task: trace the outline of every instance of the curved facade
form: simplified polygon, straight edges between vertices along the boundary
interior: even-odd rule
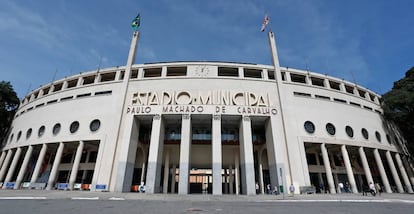
[[[139,185],[144,182],[147,193],[169,193],[256,194],[256,185],[263,194],[268,186],[286,190],[292,183],[296,188],[295,194],[307,190],[334,193],[342,191],[360,192],[370,182],[380,183],[386,192],[411,192],[414,181],[413,170],[409,162],[404,140],[395,128],[384,121],[378,95],[363,87],[350,82],[317,73],[282,67],[278,73],[274,66],[252,64],[211,62],[170,62],[172,63],[140,64],[103,69],[72,76],[51,83],[33,91],[23,99],[0,157],[0,180],[5,188],[83,189],[113,191],[136,191]]]

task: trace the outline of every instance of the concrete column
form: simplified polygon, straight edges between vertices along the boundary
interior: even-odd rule
[[[239,130],[240,138],[239,136],[240,148],[241,177],[242,187],[242,193],[248,195],[255,195],[255,177],[253,151],[252,137],[251,128],[251,121],[249,116],[243,116],[240,125],[240,132]]]
[[[11,181],[12,177],[17,166],[17,164],[19,160],[21,153],[21,149],[22,148],[18,147],[14,156],[12,162],[10,166],[6,177],[4,181],[4,184]],[[6,185],[4,185],[3,188],[4,190],[6,187]]]
[[[393,174],[394,181],[397,187],[398,192],[400,193],[404,193],[404,189],[403,188],[399,177],[395,166],[394,163],[394,162],[390,153],[390,151],[386,151],[386,156],[389,166],[389,167],[391,171],[392,176]]]
[[[25,156],[20,169],[18,174],[14,188],[15,189],[19,189],[25,173],[28,164],[33,150],[33,146],[28,146],[28,148],[26,152]]]
[[[228,179],[228,189],[229,187],[228,192],[230,194],[234,194],[233,187],[234,179],[233,174],[233,170],[231,165],[229,166]]]
[[[2,166],[2,165],[7,154],[7,152],[6,151],[2,151],[2,153],[0,157],[0,170]]]
[[[171,151],[167,150],[165,155],[164,168],[164,172],[163,189],[163,193],[168,193],[168,186],[169,170],[170,152]]]
[[[146,193],[159,193],[161,189],[160,188],[161,167],[164,142],[164,124],[162,116],[156,114],[153,118],[151,135],[149,152],[148,159],[148,164],[146,182],[147,182],[146,187]]]
[[[262,159],[263,150],[262,150],[258,152],[258,156],[259,168],[259,185],[260,193],[263,194],[265,193],[264,190],[263,172],[263,168]]]
[[[280,173],[280,169],[282,169],[284,173],[283,177],[286,178],[289,173],[284,167],[285,159],[285,149],[282,143],[277,143],[277,141],[282,142],[283,135],[279,134],[280,130],[277,125],[278,121],[277,118],[272,116],[268,118],[265,124],[266,145],[268,161],[271,188],[282,185],[286,188],[286,179],[282,179]],[[263,190],[265,187],[263,184]]]
[[[64,148],[64,143],[60,142],[62,143],[59,143],[59,146],[57,150],[56,154],[51,171],[48,182],[46,189],[46,190],[50,190],[53,188],[56,178],[58,172],[58,168],[60,163]]]
[[[410,165],[409,161],[407,157],[408,156],[403,156],[403,164],[404,164],[408,174],[410,180],[413,185],[414,185],[414,172],[411,166]]]
[[[221,116],[219,115],[213,115],[212,126],[212,155],[213,185],[212,194],[215,195],[222,195],[222,153],[221,132]]]
[[[136,152],[138,147],[139,131],[139,127],[140,125],[138,120],[134,115],[129,115],[125,118],[124,123],[125,125],[118,137],[119,151],[119,156],[118,161],[118,165],[116,171],[116,178],[114,186],[115,186],[114,190],[117,192],[128,192],[131,190],[131,186],[133,178],[133,175],[136,158]]]
[[[31,178],[30,182],[31,184],[36,183],[38,177],[40,172],[43,160],[47,151],[47,144],[43,144],[37,160],[36,165]]]
[[[178,194],[188,194],[189,190],[189,173],[190,169],[191,151],[191,142],[192,138],[191,127],[191,118],[189,114],[183,114],[182,117],[182,125],[180,150],[179,179],[178,190]]]
[[[75,157],[72,168],[69,181],[69,189],[72,190],[73,190],[74,184],[76,181],[77,173],[78,175],[79,166],[82,155],[84,144],[84,142],[82,141],[80,141],[76,152]]]
[[[176,165],[174,164],[172,168],[172,172],[171,187],[171,193],[175,193],[176,176]]]
[[[12,149],[9,149],[6,156],[5,160],[1,168],[0,173],[0,181],[3,181],[4,178],[9,166],[10,160],[11,162],[11,157],[13,156],[14,152]]]
[[[239,153],[237,150],[235,153],[235,165],[234,174],[235,190],[235,194],[238,195],[240,194],[240,183],[239,166]]]
[[[342,154],[344,161],[344,162],[346,169],[349,182],[350,185],[353,193],[358,193],[358,191],[355,180],[351,164],[347,150],[345,145],[342,145],[341,148]]]
[[[224,192],[225,194],[229,194],[228,188],[229,182],[229,180],[228,169],[224,169],[224,184],[225,184],[224,188]]]
[[[335,186],[334,182],[331,168],[330,163],[330,162],[327,150],[324,143],[322,144],[321,145],[321,151],[324,164],[325,168],[326,174],[329,190],[331,194],[335,194],[336,193]]]
[[[359,153],[364,170],[367,182],[367,184],[372,183],[370,182],[374,183],[371,172],[363,147],[359,147]]]
[[[380,174],[385,190],[385,192],[390,193],[392,193],[392,191],[386,174],[385,171],[378,149],[374,149],[374,157],[376,161]]]
[[[400,155],[397,153],[395,153],[395,156],[397,163],[399,169],[405,185],[408,193],[413,193],[413,190],[410,182],[406,171],[404,166],[403,165]]]

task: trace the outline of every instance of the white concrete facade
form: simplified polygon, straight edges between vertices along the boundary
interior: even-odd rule
[[[0,179],[3,188],[88,189],[92,191],[138,191],[137,187],[143,182],[147,193],[167,193],[188,194],[192,193],[221,194],[247,194],[266,193],[268,184],[273,189],[286,191],[290,184],[296,185],[296,194],[307,187],[314,187],[317,192],[338,193],[344,191],[359,193],[370,182],[379,183],[386,192],[412,192],[413,175],[404,141],[394,127],[383,121],[379,95],[359,85],[322,74],[283,67],[252,64],[208,62],[180,62],[145,64],[133,64],[131,53],[127,65],[79,74],[52,82],[31,92],[22,100],[0,158]],[[339,188],[340,183],[345,184],[345,189]]]

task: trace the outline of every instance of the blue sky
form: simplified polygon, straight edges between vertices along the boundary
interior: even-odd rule
[[[266,34],[259,31],[265,12],[270,16],[270,26],[276,35],[281,66],[300,69],[308,67],[312,71],[354,81],[380,94],[390,91],[394,82],[404,77],[405,72],[414,65],[414,19],[412,15],[414,0],[349,0],[345,1],[317,0],[145,0],[138,1],[91,0],[0,0],[0,80],[10,81],[20,98],[28,92],[57,79],[83,72],[96,69],[101,61],[101,67],[109,67],[126,64],[129,46],[133,30],[129,24],[139,11],[142,17],[140,30],[141,34],[135,63],[196,60],[244,62],[271,65],[270,51]]]

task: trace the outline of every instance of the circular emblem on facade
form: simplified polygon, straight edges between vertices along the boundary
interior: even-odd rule
[[[304,127],[306,131],[307,132],[311,134],[315,132],[315,126],[311,121],[307,121],[304,123]]]
[[[52,131],[53,133],[53,135],[57,135],[60,131],[61,127],[61,125],[62,124],[59,123],[55,124]]]
[[[90,123],[90,130],[93,132],[97,131],[100,127],[100,120],[96,119],[94,120]]]
[[[208,76],[210,72],[209,66],[208,68],[206,65],[200,65],[202,66],[198,66],[196,69],[196,72],[195,72],[197,76]]]
[[[326,126],[326,131],[331,135],[335,135],[336,131],[335,126],[333,124],[329,123],[327,123]]]
[[[70,133],[75,133],[79,128],[79,122],[77,121],[75,121],[71,123],[70,128]]]
[[[45,126],[41,126],[38,131],[38,137],[42,137],[45,131]]]

